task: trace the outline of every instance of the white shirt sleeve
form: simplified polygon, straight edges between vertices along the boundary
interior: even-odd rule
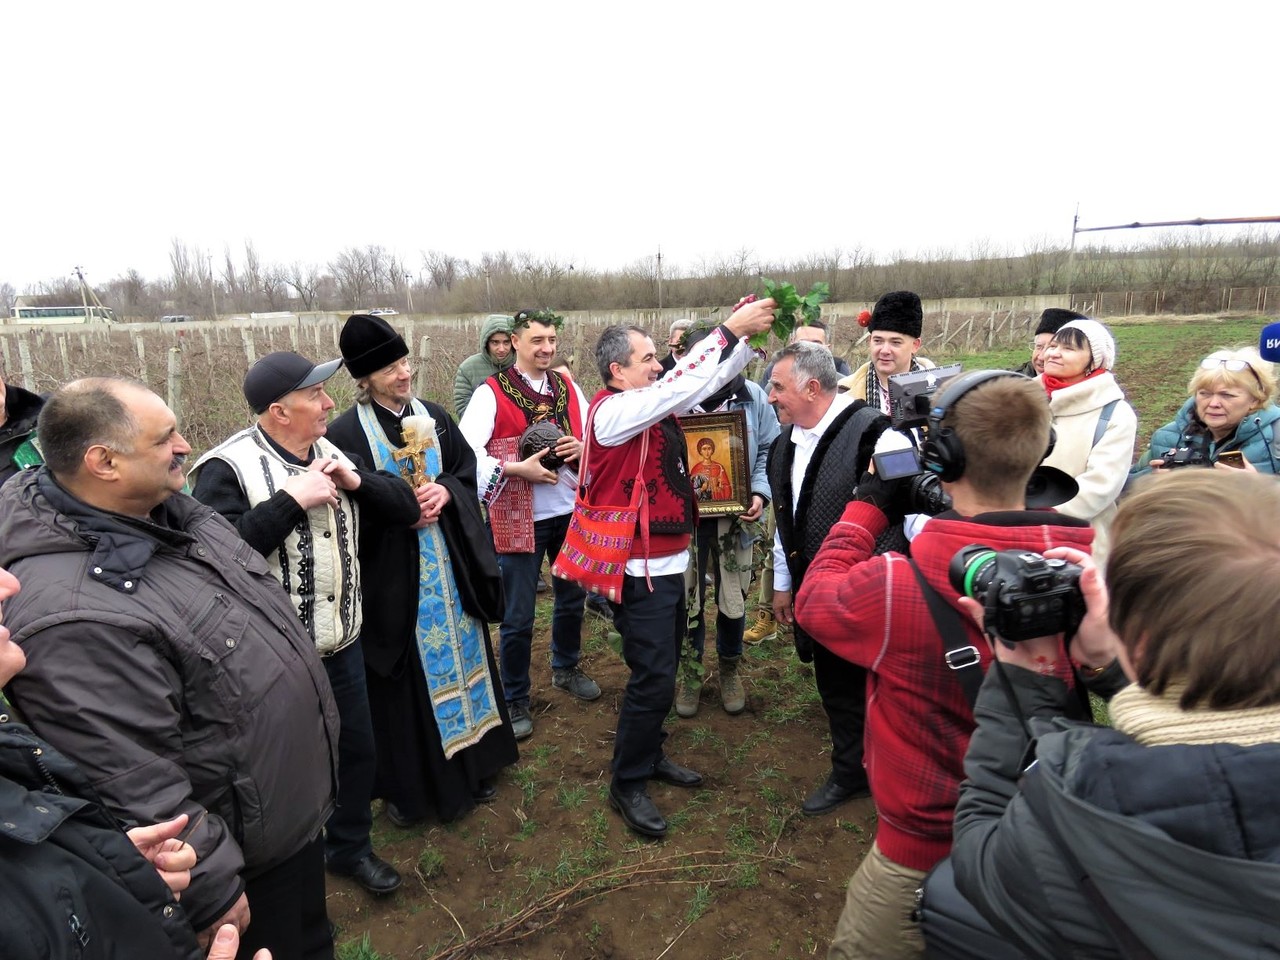
[[[791,577],[780,535],[775,526],[775,532],[772,548],[774,569],[773,574],[773,587],[775,591],[790,591],[792,584]]]
[[[701,341],[664,376],[651,386],[618,392],[604,399],[597,407],[593,424],[594,439],[604,446],[619,446],[672,414],[686,412],[702,399],[725,385],[754,359],[755,353],[745,340],[739,340],[731,349],[723,327],[719,327]]]
[[[458,426],[474,453],[477,461],[477,487],[481,502],[490,503],[497,496],[503,485],[503,463],[487,453],[486,446],[492,437],[497,410],[496,397],[489,383],[483,383],[475,390]]]

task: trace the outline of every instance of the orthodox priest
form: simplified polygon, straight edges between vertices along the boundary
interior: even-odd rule
[[[361,532],[360,557],[366,585],[364,599],[366,672],[378,754],[376,795],[385,799],[388,818],[398,826],[409,826],[434,812],[441,822],[452,821],[496,796],[495,776],[519,758],[486,625],[501,620],[504,608],[501,579],[492,543],[479,509],[475,456],[444,407],[414,398],[408,348],[402,337],[380,316],[354,315],[346,321],[338,341],[347,369],[357,382],[357,403],[331,423],[328,437],[342,450],[357,454],[378,468],[399,472],[414,486],[422,517],[413,528],[363,526]]]

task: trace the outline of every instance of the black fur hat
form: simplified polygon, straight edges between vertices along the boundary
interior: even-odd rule
[[[1033,335],[1048,334],[1056,334],[1061,327],[1072,320],[1086,319],[1085,315],[1067,309],[1057,308],[1046,308],[1041,315]]]
[[[910,291],[894,291],[883,295],[876,303],[872,311],[868,327],[869,332],[883,331],[903,334],[914,339],[920,338],[922,333],[923,315],[921,300],[918,295]]]

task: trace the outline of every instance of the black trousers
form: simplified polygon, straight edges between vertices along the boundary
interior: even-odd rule
[[[827,714],[832,742],[832,780],[846,789],[860,790],[867,788],[867,777],[863,766],[866,713],[867,670],[832,653],[820,644],[815,643],[813,665],[816,684],[824,710]]]
[[[372,852],[370,837],[372,818],[370,805],[373,792],[376,767],[376,751],[366,683],[362,642],[358,639],[342,650],[322,660],[329,678],[340,721],[338,787],[335,807],[326,825],[325,855],[329,863],[340,869],[350,869]]]
[[[653,591],[649,590],[643,577],[625,576],[621,604],[613,604],[614,620],[622,638],[623,657],[631,671],[619,712],[613,760],[613,781],[619,790],[626,791],[644,787],[656,764],[663,756],[662,745],[667,735],[662,726],[674,702],[677,668],[686,619],[684,575],[678,574],[651,577]]]
[[[256,951],[264,947],[270,949],[274,960],[333,960],[334,950],[325,903],[325,875],[323,841],[318,837],[290,858],[247,881],[246,890],[251,915],[249,928],[242,938],[236,960],[250,960]]]

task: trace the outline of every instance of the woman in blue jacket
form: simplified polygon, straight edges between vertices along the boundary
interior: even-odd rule
[[[1188,386],[1189,398],[1172,421],[1154,432],[1149,448],[1130,473],[1134,475],[1146,474],[1155,469],[1168,469],[1175,464],[1201,463],[1211,466],[1227,451],[1240,451],[1248,465],[1260,472],[1277,474],[1280,457],[1275,446],[1276,421],[1280,419],[1280,408],[1274,403],[1277,381],[1272,364],[1262,360],[1253,346],[1216,350],[1202,360]]]

